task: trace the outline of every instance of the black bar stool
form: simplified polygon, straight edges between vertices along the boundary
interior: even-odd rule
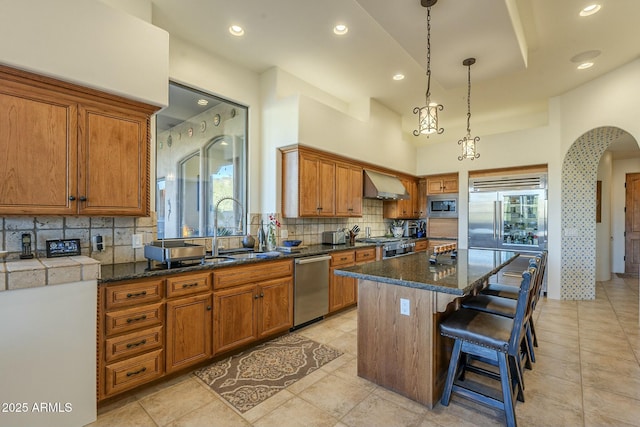
[[[513,287],[515,293],[508,293],[514,298],[483,294],[468,297],[463,300],[461,304],[463,308],[471,309],[498,315],[514,319],[516,312],[517,300],[519,288]],[[523,341],[520,364],[528,369],[532,368],[531,362],[535,362],[533,328],[533,321],[531,316],[525,322],[525,341]],[[534,267],[540,273],[543,255],[539,255],[529,260],[529,268]],[[536,296],[541,283],[542,274],[536,274],[536,278],[531,288],[535,299],[533,309],[537,300]]]
[[[502,315],[509,317],[513,317],[515,302],[509,303],[503,299],[516,300],[518,296],[519,287],[504,284],[494,283],[489,283],[489,285],[476,296],[463,301],[463,306]],[[538,268],[537,280],[534,286],[534,293],[533,310],[536,307],[542,292],[546,267],[547,255],[547,251],[543,251],[530,260],[530,264],[536,260]],[[535,363],[535,356],[532,348],[538,346],[533,317],[528,320],[528,327],[529,343],[531,350],[531,361]]]
[[[504,411],[508,427],[516,425],[514,397],[523,402],[524,396],[517,361],[519,357],[520,345],[524,338],[524,322],[531,309],[532,301],[531,282],[535,281],[537,269],[531,268],[523,273],[518,297],[515,317],[511,319],[506,317],[474,310],[462,308],[452,314],[440,324],[440,333],[455,340],[449,365],[447,377],[441,402],[444,406],[448,406],[452,393],[488,406]],[[501,387],[502,401],[474,387],[472,383],[464,379],[464,373],[470,366],[467,362],[470,357],[498,367],[498,373],[486,370],[486,374],[492,378],[499,378]],[[483,370],[473,370],[478,372]]]

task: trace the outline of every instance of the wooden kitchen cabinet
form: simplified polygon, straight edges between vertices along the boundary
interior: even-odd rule
[[[99,287],[97,325],[97,377],[98,401],[103,400],[212,357],[213,328],[212,273],[199,271],[156,278],[134,280],[107,284]]]
[[[212,354],[212,325],[213,321],[212,312],[212,298],[210,294],[200,295],[167,302],[166,310],[167,314],[166,329],[167,333],[166,350],[166,372],[169,373],[209,358]]]
[[[0,152],[4,153],[5,160],[0,167],[0,214],[97,215],[109,215],[147,216],[149,211],[149,163],[150,159],[149,136],[150,116],[159,108],[112,95],[0,65]]]
[[[98,292],[97,337],[97,398],[101,400],[161,377],[165,373],[164,358],[165,326],[164,279],[149,279],[130,281],[100,287]]]
[[[355,217],[362,217],[363,178],[363,171],[362,167],[340,163],[336,163],[336,216]]]
[[[284,217],[362,217],[362,167],[348,162],[342,158],[304,147],[297,147],[282,149],[282,212]]]
[[[422,219],[426,219],[428,211],[427,200],[427,181],[424,177],[418,181],[417,190],[418,188],[418,194],[416,198],[417,202],[417,207],[416,209],[418,213],[418,218]]]
[[[286,331],[293,326],[293,264],[291,259],[251,265],[224,268],[214,271],[214,354],[218,355],[280,332]]]
[[[255,285],[247,285],[227,289],[220,291],[214,291],[214,354],[219,354],[250,343],[258,339],[257,324],[257,318],[255,314],[255,309],[257,302]]]
[[[458,193],[459,186],[458,183],[458,178],[457,174],[449,174],[445,175],[440,175],[430,176],[426,178],[427,195],[441,194],[448,193]]]
[[[146,216],[149,211],[149,116],[144,113],[100,105],[79,105],[79,150],[78,163],[79,177],[77,195],[78,213],[82,215],[111,215]]]
[[[166,327],[166,372],[170,373],[209,358],[213,355],[212,344],[213,304],[211,291],[212,287],[211,272],[202,273],[186,274],[167,278]]]
[[[335,252],[331,253],[330,268],[329,293],[329,313],[335,312],[344,308],[357,304],[357,279],[343,276],[336,276],[334,273],[335,269],[372,262],[376,260],[376,247],[368,247],[355,250]]]
[[[420,217],[418,195],[418,182],[414,179],[405,178],[401,177],[400,180],[404,186],[409,196],[409,199],[384,201],[383,208],[383,217],[391,219],[416,219]]]
[[[300,151],[284,153],[283,166],[283,216],[288,217],[318,217],[335,215],[335,162],[327,160],[319,156]]]
[[[415,244],[414,251],[417,252],[426,251],[428,248],[428,241],[425,239],[421,240],[419,240],[415,242]]]

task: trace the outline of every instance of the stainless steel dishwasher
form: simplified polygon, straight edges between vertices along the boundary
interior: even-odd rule
[[[301,325],[328,314],[329,296],[329,260],[332,258],[328,255],[320,255],[298,258],[295,260],[294,285],[294,328]]]

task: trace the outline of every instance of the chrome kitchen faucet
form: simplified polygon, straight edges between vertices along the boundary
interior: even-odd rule
[[[217,201],[214,211],[214,222],[212,244],[212,256],[216,257],[219,255],[217,238],[218,232],[218,208],[221,202],[226,200],[230,200],[236,203],[240,207],[241,211],[241,215],[239,223],[237,228],[238,232],[242,233],[242,222],[244,214],[244,208],[240,201],[232,197],[223,197]]]

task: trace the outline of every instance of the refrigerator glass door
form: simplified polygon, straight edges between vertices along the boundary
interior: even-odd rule
[[[469,194],[469,216],[468,220],[469,232],[469,248],[496,248],[499,231],[498,215],[496,210],[497,204],[497,194],[494,192],[477,192]]]
[[[498,247],[527,250],[534,250],[539,247],[546,241],[545,219],[545,192],[540,190],[523,190],[523,191],[498,192],[498,205],[500,205],[498,239]]]

